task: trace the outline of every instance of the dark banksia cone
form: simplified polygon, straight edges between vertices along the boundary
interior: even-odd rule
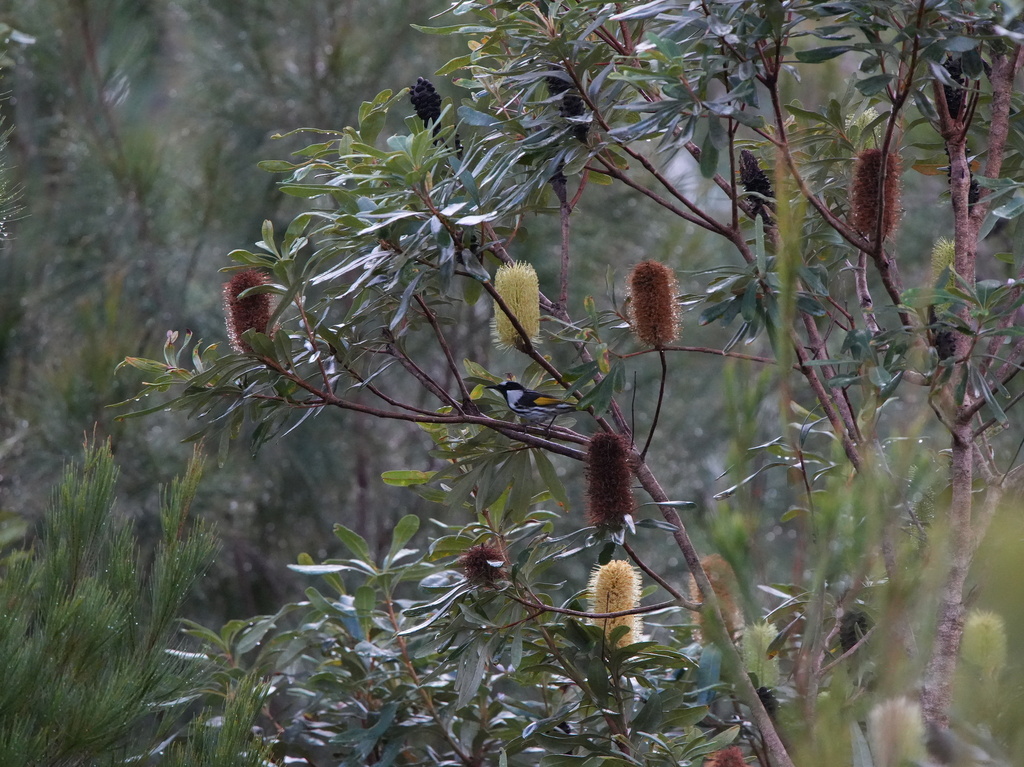
[[[426,124],[437,121],[440,117],[442,99],[430,81],[420,76],[414,85],[410,87],[410,99],[418,117]]]
[[[740,154],[740,179],[745,191],[753,194],[748,200],[752,208],[752,215],[755,219],[759,215],[765,218],[765,211],[772,211],[772,204],[762,198],[774,198],[774,191],[770,180],[762,168],[756,156],[748,150],[744,149]]]

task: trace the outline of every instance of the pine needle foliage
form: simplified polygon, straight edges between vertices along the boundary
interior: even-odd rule
[[[5,683],[0,689],[0,761],[6,764],[72,765],[103,764],[149,752],[177,720],[172,703],[193,694],[199,668],[167,650],[175,648],[177,620],[193,585],[211,561],[216,548],[212,535],[189,518],[189,507],[201,474],[201,461],[194,457],[183,477],[174,481],[165,493],[161,513],[163,536],[148,567],[132,532],[128,518],[113,511],[117,473],[109,445],[87,446],[83,465],[68,468],[55,492],[30,557],[13,558],[0,581],[0,602],[5,606],[0,636],[0,660],[5,670]],[[158,708],[166,715],[153,716]]]

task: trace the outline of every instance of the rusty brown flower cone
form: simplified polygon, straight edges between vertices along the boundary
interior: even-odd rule
[[[625,437],[616,433],[599,432],[592,437],[588,447],[586,460],[587,500],[587,521],[594,526],[619,530],[623,525],[625,516],[635,511],[635,501],[632,492],[632,473],[630,463],[630,445]]]
[[[740,748],[736,746],[729,747],[712,753],[704,763],[705,767],[746,767],[746,763]]]
[[[886,158],[884,183],[880,185],[883,157],[880,149],[866,149],[859,153],[855,161],[851,194],[851,223],[856,230],[866,237],[872,238],[876,230],[876,223],[881,210],[883,239],[891,235],[900,217],[900,182],[901,164],[898,155],[891,153]]]
[[[272,312],[272,296],[266,292],[239,298],[242,293],[251,288],[268,284],[270,280],[264,273],[256,269],[249,269],[236,273],[223,287],[223,298],[228,338],[232,349],[241,354],[252,353],[254,349],[243,339],[243,334],[250,329],[262,333],[268,333],[268,325]]]
[[[744,624],[743,614],[740,605],[739,582],[732,567],[724,558],[716,553],[702,558],[701,564],[707,575],[718,601],[728,635],[735,641],[742,632]],[[698,612],[697,617],[699,632],[695,638],[701,642],[708,641],[707,620],[703,612]],[[696,602],[703,602],[702,596],[695,580],[690,580],[690,598]]]
[[[503,549],[493,542],[489,542],[476,545],[468,549],[459,559],[459,563],[467,579],[471,582],[478,585],[490,585],[507,577],[504,565],[508,561]]]
[[[657,261],[647,260],[636,265],[629,275],[629,290],[630,298],[629,313],[633,331],[638,340],[647,345],[658,348],[671,344],[679,335],[679,316],[677,300],[678,285],[674,272],[667,266]]]

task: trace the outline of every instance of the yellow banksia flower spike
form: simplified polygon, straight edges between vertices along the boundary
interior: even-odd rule
[[[539,284],[536,272],[532,266],[524,262],[501,265],[495,274],[494,287],[519,322],[532,343],[539,335],[540,325]],[[495,305],[495,334],[500,345],[525,350],[526,343],[509,318],[496,302]]]
[[[678,284],[673,270],[658,261],[647,260],[635,265],[629,276],[629,317],[633,332],[641,343],[658,348],[671,344],[679,335],[679,313],[677,300]]]
[[[946,267],[951,269],[947,283],[941,287],[948,288],[955,286],[955,279],[952,272],[955,260],[955,244],[952,239],[941,237],[936,240],[931,252],[931,260],[932,286],[936,285]]]
[[[746,670],[757,677],[759,685],[765,687],[774,687],[778,684],[780,676],[778,657],[769,657],[769,647],[778,634],[776,628],[768,622],[760,622],[744,627],[742,642],[742,654]]]
[[[606,564],[595,568],[592,573],[589,586],[590,611],[597,613],[609,613],[632,609],[639,606],[641,591],[641,581],[639,573],[627,560],[612,560]],[[617,646],[625,646],[639,641],[642,630],[642,618],[638,615],[628,615],[614,618],[594,619],[594,624],[603,627],[606,636],[610,635],[618,626],[628,626],[626,634],[618,640]]]
[[[251,353],[253,350],[243,337],[244,332],[251,329],[264,334],[268,333],[268,325],[272,312],[272,296],[266,292],[239,298],[240,294],[251,288],[269,283],[269,278],[262,272],[255,268],[235,273],[223,288],[223,299],[227,331],[230,344],[233,350],[240,354]]]
[[[981,610],[972,610],[966,618],[961,647],[961,654],[964,660],[973,666],[980,669],[989,677],[994,677],[1005,667],[1007,660],[1007,636],[1004,622],[1001,616],[993,612]]]

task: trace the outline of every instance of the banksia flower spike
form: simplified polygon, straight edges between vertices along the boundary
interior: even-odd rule
[[[880,184],[882,172],[883,154],[879,149],[865,149],[858,153],[854,166],[851,194],[851,223],[856,230],[868,238],[873,238],[880,211],[882,218],[882,238],[886,238],[893,232],[899,217],[900,205],[900,176],[901,166],[899,156],[891,152],[885,158],[885,173],[884,182]]]
[[[1003,618],[994,612],[973,609],[966,619],[961,646],[961,654],[965,661],[980,669],[989,677],[994,677],[1005,667],[1007,660],[1007,638]]]
[[[251,288],[269,283],[268,276],[255,268],[235,273],[222,289],[227,330],[230,346],[239,354],[252,353],[253,349],[243,338],[243,334],[250,329],[262,333],[268,333],[268,325],[272,312],[272,296],[267,293],[260,293],[239,298],[240,294]]]
[[[780,675],[778,658],[769,656],[769,647],[776,637],[777,633],[775,627],[766,622],[760,622],[747,626],[744,630],[742,642],[742,654],[746,670],[757,677],[758,684],[765,687],[773,687],[778,684]]]
[[[877,705],[870,711],[867,724],[868,738],[876,767],[895,767],[907,763],[916,763],[925,757],[925,734],[920,705],[903,696],[885,701]]]
[[[948,289],[955,286],[956,280],[953,270],[955,262],[955,242],[948,238],[938,238],[932,248],[931,255],[932,286]],[[945,322],[933,330],[932,341],[939,359],[944,360],[951,358],[956,354],[956,339],[953,331]],[[938,311],[947,308],[950,304],[945,301],[941,301],[930,307],[929,318],[929,323],[935,326]],[[942,286],[937,285],[943,273],[948,267],[950,271],[946,281]]]
[[[701,564],[707,575],[718,602],[728,635],[735,640],[742,631],[744,625],[742,611],[739,606],[739,583],[732,566],[717,553],[703,558]],[[699,630],[694,639],[701,642],[707,641],[706,615],[702,612],[697,612],[697,619]],[[702,596],[695,580],[691,580],[690,593],[693,602],[702,602]]]
[[[419,77],[414,85],[410,87],[410,99],[417,115],[427,125],[440,119],[442,99],[431,82],[423,77]]]
[[[590,611],[597,613],[609,613],[632,609],[638,607],[641,593],[641,581],[638,571],[626,560],[612,560],[605,565],[595,568],[590,579],[589,588]],[[595,625],[602,626],[607,637],[619,626],[628,626],[626,634],[618,640],[617,647],[625,646],[639,641],[642,630],[642,620],[639,615],[629,615],[614,618],[594,619]]]
[[[678,285],[674,272],[667,266],[657,261],[647,260],[636,265],[628,276],[630,301],[629,308],[630,320],[634,334],[641,343],[657,348],[664,347],[676,339],[679,331],[679,314],[677,301]]]
[[[943,273],[947,268],[951,270],[946,283],[942,287],[947,288],[955,286],[955,279],[952,272],[955,260],[955,242],[948,238],[941,237],[936,240],[931,252],[931,263],[932,285],[936,286]]]
[[[746,767],[746,763],[743,756],[740,748],[736,746],[729,747],[712,753],[704,763],[705,767]]]
[[[766,219],[765,211],[772,211],[773,204],[762,198],[774,198],[774,191],[770,180],[762,168],[756,156],[748,150],[744,149],[740,154],[740,179],[745,191],[754,194],[747,200],[751,207],[753,217],[761,216]]]
[[[470,547],[460,558],[458,562],[468,580],[477,585],[491,585],[507,577],[504,565],[507,564],[507,558],[502,548],[493,542],[487,542]]]
[[[539,294],[539,284],[536,272],[532,266],[524,262],[517,262],[500,266],[494,280],[494,287],[519,322],[531,342],[538,338],[540,323]],[[525,351],[526,343],[500,306],[495,303],[495,332],[500,345],[519,349]]]
[[[598,432],[591,439],[588,447],[586,461],[587,499],[587,520],[591,525],[616,530],[621,528],[627,515],[631,515],[636,508],[632,490],[632,473],[630,465],[629,441],[623,436],[615,433]]]

